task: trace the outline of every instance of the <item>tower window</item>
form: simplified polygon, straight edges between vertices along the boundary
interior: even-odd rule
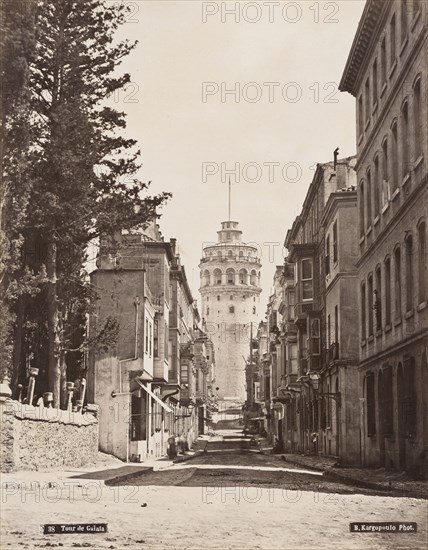
[[[230,306],[229,308],[229,312],[232,313],[236,312],[235,311],[235,310],[234,306]]]
[[[256,314],[256,308],[257,307],[253,306],[253,314]]]
[[[230,295],[230,300],[233,300],[233,295]]]
[[[217,295],[217,301],[220,301],[220,297],[221,296]]]

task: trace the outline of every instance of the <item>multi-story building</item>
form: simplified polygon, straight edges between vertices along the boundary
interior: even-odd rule
[[[279,305],[279,312],[282,318],[280,337],[283,350],[283,363],[281,366],[281,372],[280,383],[277,389],[275,401],[282,404],[284,418],[282,444],[283,449],[288,452],[296,452],[299,447],[299,433],[297,423],[297,405],[296,392],[300,391],[300,386],[297,381],[299,377],[298,362],[297,327],[294,321],[295,317],[294,313],[295,299],[295,279],[294,264],[286,257],[284,263],[281,282],[282,290],[281,301]]]
[[[342,464],[360,464],[360,416],[358,386],[358,335],[355,325],[356,304],[358,303],[356,262],[358,257],[357,195],[355,181],[351,181],[347,188],[331,193],[327,201],[321,221],[322,231],[324,235],[324,258],[325,294],[322,322],[324,329],[324,338],[323,353],[318,392],[319,401],[318,450],[321,454],[339,456]]]
[[[269,300],[266,313],[267,325],[267,336],[268,344],[267,351],[263,358],[263,368],[262,373],[264,385],[269,384],[269,390],[265,395],[265,405],[268,416],[267,431],[272,442],[282,447],[283,443],[283,434],[284,406],[277,400],[278,388],[281,384],[281,377],[283,373],[283,361],[284,347],[280,337],[280,327],[282,323],[282,317],[279,311],[279,307],[282,300],[283,288],[282,290],[283,272],[283,266],[277,266],[274,276],[273,285],[273,292]]]
[[[199,418],[204,415],[204,402],[196,403],[195,378],[199,372],[195,364],[194,340],[204,336],[198,326],[200,318],[189,289],[184,269],[175,250],[175,240],[165,242],[156,224],[152,223],[145,231],[137,234],[117,234],[116,241],[118,250],[113,255],[106,252],[102,242],[97,268],[90,276],[99,297],[90,320],[90,337],[95,336],[109,318],[120,326],[116,345],[107,350],[92,349],[89,358],[88,393],[92,401],[100,406],[100,449],[124,460],[143,461],[147,458],[165,456],[170,438],[178,439],[184,449],[197,437],[201,426]],[[203,398],[208,398],[208,388],[203,386]]]
[[[357,157],[359,237],[358,281],[359,291],[359,364],[363,422],[361,428],[363,464],[419,470],[426,463],[428,436],[427,404],[428,400],[426,243],[428,127],[427,86],[428,72],[427,59],[428,51],[427,2],[415,0],[368,0],[358,27],[339,88],[353,95],[357,102]]]
[[[216,395],[220,401],[242,403],[246,400],[245,377],[245,362],[248,355],[252,323],[255,331],[259,307],[260,283],[260,263],[257,247],[243,242],[241,238],[242,232],[238,227],[238,222],[226,221],[218,233],[218,243],[205,244],[200,265],[201,283],[200,291],[202,303],[202,314],[207,333],[213,342],[216,361],[215,382]]]
[[[330,195],[343,188],[347,188],[355,183],[355,173],[353,169],[356,159],[352,157],[323,164],[318,164],[313,180],[309,187],[301,212],[294,222],[285,239],[285,246],[288,250],[287,264],[294,264],[295,285],[288,299],[293,299],[294,305],[291,317],[286,319],[283,328],[283,338],[293,338],[294,352],[297,352],[297,362],[293,362],[297,372],[291,370],[294,357],[285,364],[285,376],[292,375],[286,386],[282,387],[279,394],[290,400],[294,397],[296,401],[295,410],[291,410],[292,418],[296,420],[293,429],[298,441],[293,444],[299,452],[320,452],[319,432],[320,408],[324,400],[334,400],[334,390],[320,400],[319,383],[324,361],[325,339],[325,304],[326,288],[325,265],[325,239],[322,218]],[[338,404],[339,410],[342,405]]]

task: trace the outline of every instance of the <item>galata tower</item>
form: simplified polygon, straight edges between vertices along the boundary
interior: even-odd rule
[[[226,221],[221,223],[217,243],[204,243],[203,254],[200,264],[202,314],[206,331],[214,344],[215,358],[215,373],[214,392],[220,400],[244,402],[246,398],[245,375],[246,361],[249,355],[251,330],[255,335],[257,319],[260,315],[260,270],[261,266],[257,247],[242,242],[242,232],[235,221]]]

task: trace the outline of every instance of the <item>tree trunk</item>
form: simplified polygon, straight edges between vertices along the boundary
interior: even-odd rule
[[[15,325],[14,329],[13,344],[12,367],[11,388],[14,396],[15,395],[21,372],[21,359],[23,335],[23,327],[25,312],[25,298],[22,294],[17,300]]]
[[[61,388],[61,408],[65,410],[67,407],[67,402],[68,398],[66,385],[67,379],[67,370],[65,358],[66,356],[66,352],[62,350],[60,353],[60,364],[61,380],[60,384]]]
[[[48,379],[49,391],[53,393],[53,408],[60,408],[60,403],[61,374],[60,365],[60,334],[58,304],[57,293],[57,275],[56,271],[57,251],[57,246],[53,235],[52,234],[47,246],[47,259],[46,263],[47,279],[47,302],[48,324]]]

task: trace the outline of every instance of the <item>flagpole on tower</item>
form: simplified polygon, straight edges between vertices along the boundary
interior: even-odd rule
[[[228,220],[231,221],[231,185],[230,176],[229,179],[229,207],[228,212],[229,210],[229,215]]]

